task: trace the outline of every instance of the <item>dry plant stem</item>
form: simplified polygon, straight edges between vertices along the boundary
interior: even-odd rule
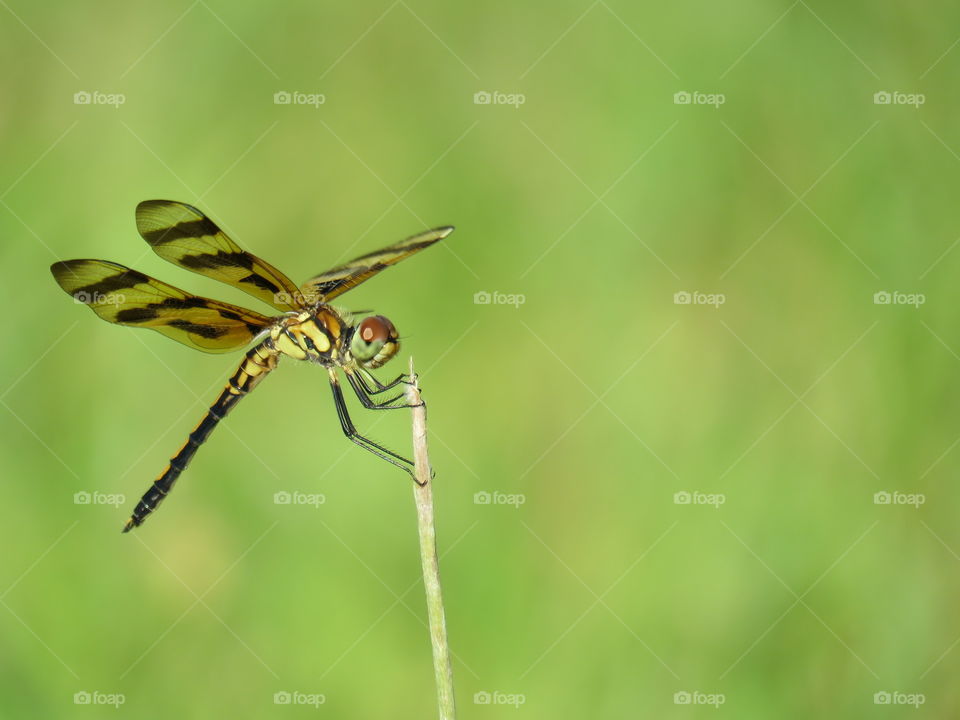
[[[431,473],[427,445],[426,410],[422,403],[417,380],[406,388],[408,404],[419,406],[412,408],[412,417],[415,472],[419,485],[413,484],[417,516],[422,567],[433,656],[440,720],[455,720],[455,706],[451,658],[447,637],[441,589],[434,520]],[[410,375],[415,378],[412,357],[410,363]]]

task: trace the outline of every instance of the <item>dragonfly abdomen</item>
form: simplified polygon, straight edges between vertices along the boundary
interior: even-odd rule
[[[123,532],[138,526],[155,510],[170,491],[199,448],[207,439],[216,426],[242,398],[252,390],[277,365],[277,351],[273,349],[269,341],[265,341],[249,351],[217,399],[177,453],[169,462],[166,468],[142,497],[125,526]]]

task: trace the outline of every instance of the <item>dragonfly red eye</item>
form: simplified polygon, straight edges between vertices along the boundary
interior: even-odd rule
[[[361,324],[359,328],[359,334],[362,340],[367,343],[378,342],[385,342],[390,336],[393,329],[392,323],[383,316],[372,316],[365,319]]]

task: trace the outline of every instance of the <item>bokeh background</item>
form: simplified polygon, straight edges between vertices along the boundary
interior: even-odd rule
[[[461,717],[956,717],[960,709],[958,466],[960,459],[959,127],[960,9],[938,6],[815,1],[643,4],[612,0],[466,6],[423,0],[366,3],[54,2],[0,2],[0,290],[5,341],[0,392],[0,714],[4,717],[433,717],[435,701],[410,486],[405,476],[342,438],[322,371],[286,362],[212,436],[160,512],[135,534],[120,536],[121,524],[240,360],[194,352],[153,333],[109,326],[61,293],[47,269],[57,259],[102,256],[197,293],[255,306],[246,296],[160,261],[134,231],[133,208],[143,198],[179,199],[202,207],[244,246],[300,279],[432,225],[456,224],[450,239],[344,296],[344,305],[387,313],[405,337],[398,367],[414,354],[429,405],[443,576]],[[350,400],[358,426],[402,451],[410,449],[407,413],[366,413]],[[282,493],[300,493],[301,504],[276,504]]]

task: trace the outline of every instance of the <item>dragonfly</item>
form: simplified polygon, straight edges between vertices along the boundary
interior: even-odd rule
[[[281,357],[318,364],[326,370],[343,434],[364,449],[415,476],[412,461],[360,434],[349,416],[337,371],[342,372],[364,408],[380,411],[407,407],[403,392],[388,398],[390,391],[414,380],[405,374],[383,383],[372,374],[397,354],[400,346],[398,331],[387,317],[365,313],[355,314],[329,304],[332,300],[391,266],[447,237],[454,229],[451,225],[430,229],[337,266],[305,281],[300,287],[273,266],[241,248],[207,216],[192,205],[168,200],[147,200],[136,206],[136,224],[140,235],[160,257],[180,267],[233,286],[281,312],[271,317],[236,305],[194,295],[123,265],[99,259],[76,259],[54,263],[50,270],[61,288],[109,323],[151,329],[199,351],[217,353],[239,350],[255,342],[208,411],[137,504],[123,529],[123,533],[141,525],[168,495],[181,474],[220,421],[276,367]]]

